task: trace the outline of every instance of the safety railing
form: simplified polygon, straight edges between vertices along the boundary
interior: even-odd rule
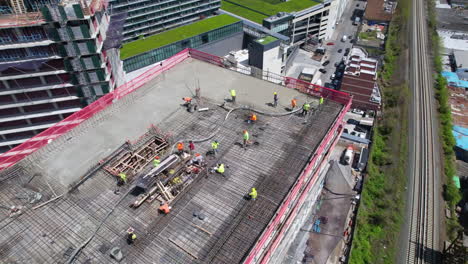
[[[22,143],[6,153],[0,154],[0,170],[12,166],[25,157],[31,154],[72,129],[91,117],[110,106],[116,101],[138,89],[145,84],[163,72],[168,70],[189,57],[216,65],[225,68],[236,70],[226,66],[225,62],[223,58],[199,51],[191,49],[185,49],[161,63],[154,66],[143,73],[133,80],[122,85],[117,88],[112,92],[105,95],[96,101],[46,130]],[[330,99],[345,105],[352,99],[348,94],[323,87],[315,85],[292,78],[276,75],[270,72],[263,72],[260,78],[273,83],[283,85],[289,88],[296,89],[302,92]],[[246,71],[244,74],[250,75]]]
[[[0,155],[0,170],[12,166],[20,160],[36,151],[59,137],[93,116],[97,113],[105,109],[114,102],[120,99],[124,96],[136,90],[161,73],[168,70],[189,57],[189,50],[187,49],[166,60],[165,60],[163,64],[159,64],[146,71],[133,80],[117,88],[113,91],[101,97],[101,98],[63,120],[57,123],[53,126],[37,135],[29,139],[20,145],[5,153]]]
[[[315,166],[325,154],[330,144],[336,144],[337,136],[345,114],[350,109],[352,101],[350,96],[344,93],[325,88],[321,90],[314,90],[314,93],[320,93],[321,96],[331,98],[336,101],[344,101],[345,103],[340,113],[332,126],[313,155],[305,170],[301,174],[295,184],[291,189],[285,199],[282,203],[275,216],[270,222],[244,261],[244,264],[261,263],[266,263],[269,259],[281,240],[281,238],[291,223],[294,217],[304,201],[308,191],[312,188],[318,177],[320,166]],[[312,177],[308,176],[313,173]],[[318,89],[318,86],[313,89]],[[335,137],[334,143],[332,142]]]

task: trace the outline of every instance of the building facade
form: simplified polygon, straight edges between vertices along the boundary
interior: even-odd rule
[[[122,64],[119,60],[118,50],[102,50],[109,19],[106,10],[105,1],[95,0],[87,2],[69,1],[53,5],[43,5],[40,12],[0,15],[0,46],[0,152],[4,152],[45,130],[107,93],[123,82]]]
[[[348,1],[349,0],[328,0],[317,5],[297,12],[289,13],[281,12],[274,16],[269,17],[263,20],[263,26],[273,31],[289,37],[291,44],[300,44],[307,40],[312,38],[320,40],[330,38],[339,19],[343,13]]]
[[[159,33],[166,30],[196,21],[202,18],[213,15],[220,7],[221,0],[109,0],[111,14],[126,12],[127,16],[123,31],[125,43],[139,38]]]

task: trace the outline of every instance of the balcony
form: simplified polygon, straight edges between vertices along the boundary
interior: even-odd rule
[[[3,104],[0,104],[0,110],[2,109],[6,109],[16,107],[21,107],[33,105],[43,104],[50,103],[67,101],[80,99],[80,98],[74,95],[69,95],[71,96],[54,97],[34,98],[34,100],[25,100]]]
[[[16,94],[21,93],[38,91],[45,90],[60,89],[62,88],[73,87],[73,85],[69,83],[65,83],[61,84],[49,85],[39,86],[23,87],[20,89],[14,89],[0,90],[0,96],[5,95]]]
[[[40,111],[28,113],[24,113],[11,115],[3,117],[0,117],[0,123],[20,120],[36,118],[41,117],[57,115],[64,114],[68,114],[76,112],[82,109],[78,107],[73,107],[75,108],[69,108],[59,109],[51,111]]]
[[[0,129],[0,135],[3,135],[12,134],[30,131],[46,129],[51,127],[58,122],[55,121],[53,122],[47,122],[25,126],[19,126],[15,128]]]
[[[26,78],[32,77],[36,77],[50,75],[55,75],[67,73],[67,71],[59,69],[55,70],[53,70],[33,72],[27,73],[13,74],[6,76],[0,76],[0,81],[5,80],[10,80]]]
[[[47,39],[43,39],[45,40],[39,40],[31,42],[19,43],[14,43],[10,44],[0,45],[0,50],[16,49],[21,48],[26,48],[42,46],[47,46],[53,43],[54,43],[54,41]]]

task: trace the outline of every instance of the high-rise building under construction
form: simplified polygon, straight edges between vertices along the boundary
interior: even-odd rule
[[[0,0],[0,152],[4,152],[45,130],[112,90],[124,80],[118,48],[103,48],[110,19],[107,13],[107,2],[100,0],[71,0],[55,1],[33,0]]]

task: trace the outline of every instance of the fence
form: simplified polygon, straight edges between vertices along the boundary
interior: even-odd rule
[[[0,155],[0,170],[10,167],[27,156],[40,149],[52,141],[57,139],[85,121],[127,95],[138,89],[151,80],[162,73],[168,70],[189,57],[232,70],[236,71],[291,88],[296,89],[302,92],[336,101],[346,106],[352,99],[348,94],[312,84],[292,78],[286,77],[268,72],[262,71],[254,75],[248,71],[241,71],[236,68],[228,67],[223,58],[192,49],[186,49],[164,61],[162,64],[157,64],[133,80],[122,85],[81,110],[77,112],[51,127],[7,152]]]

